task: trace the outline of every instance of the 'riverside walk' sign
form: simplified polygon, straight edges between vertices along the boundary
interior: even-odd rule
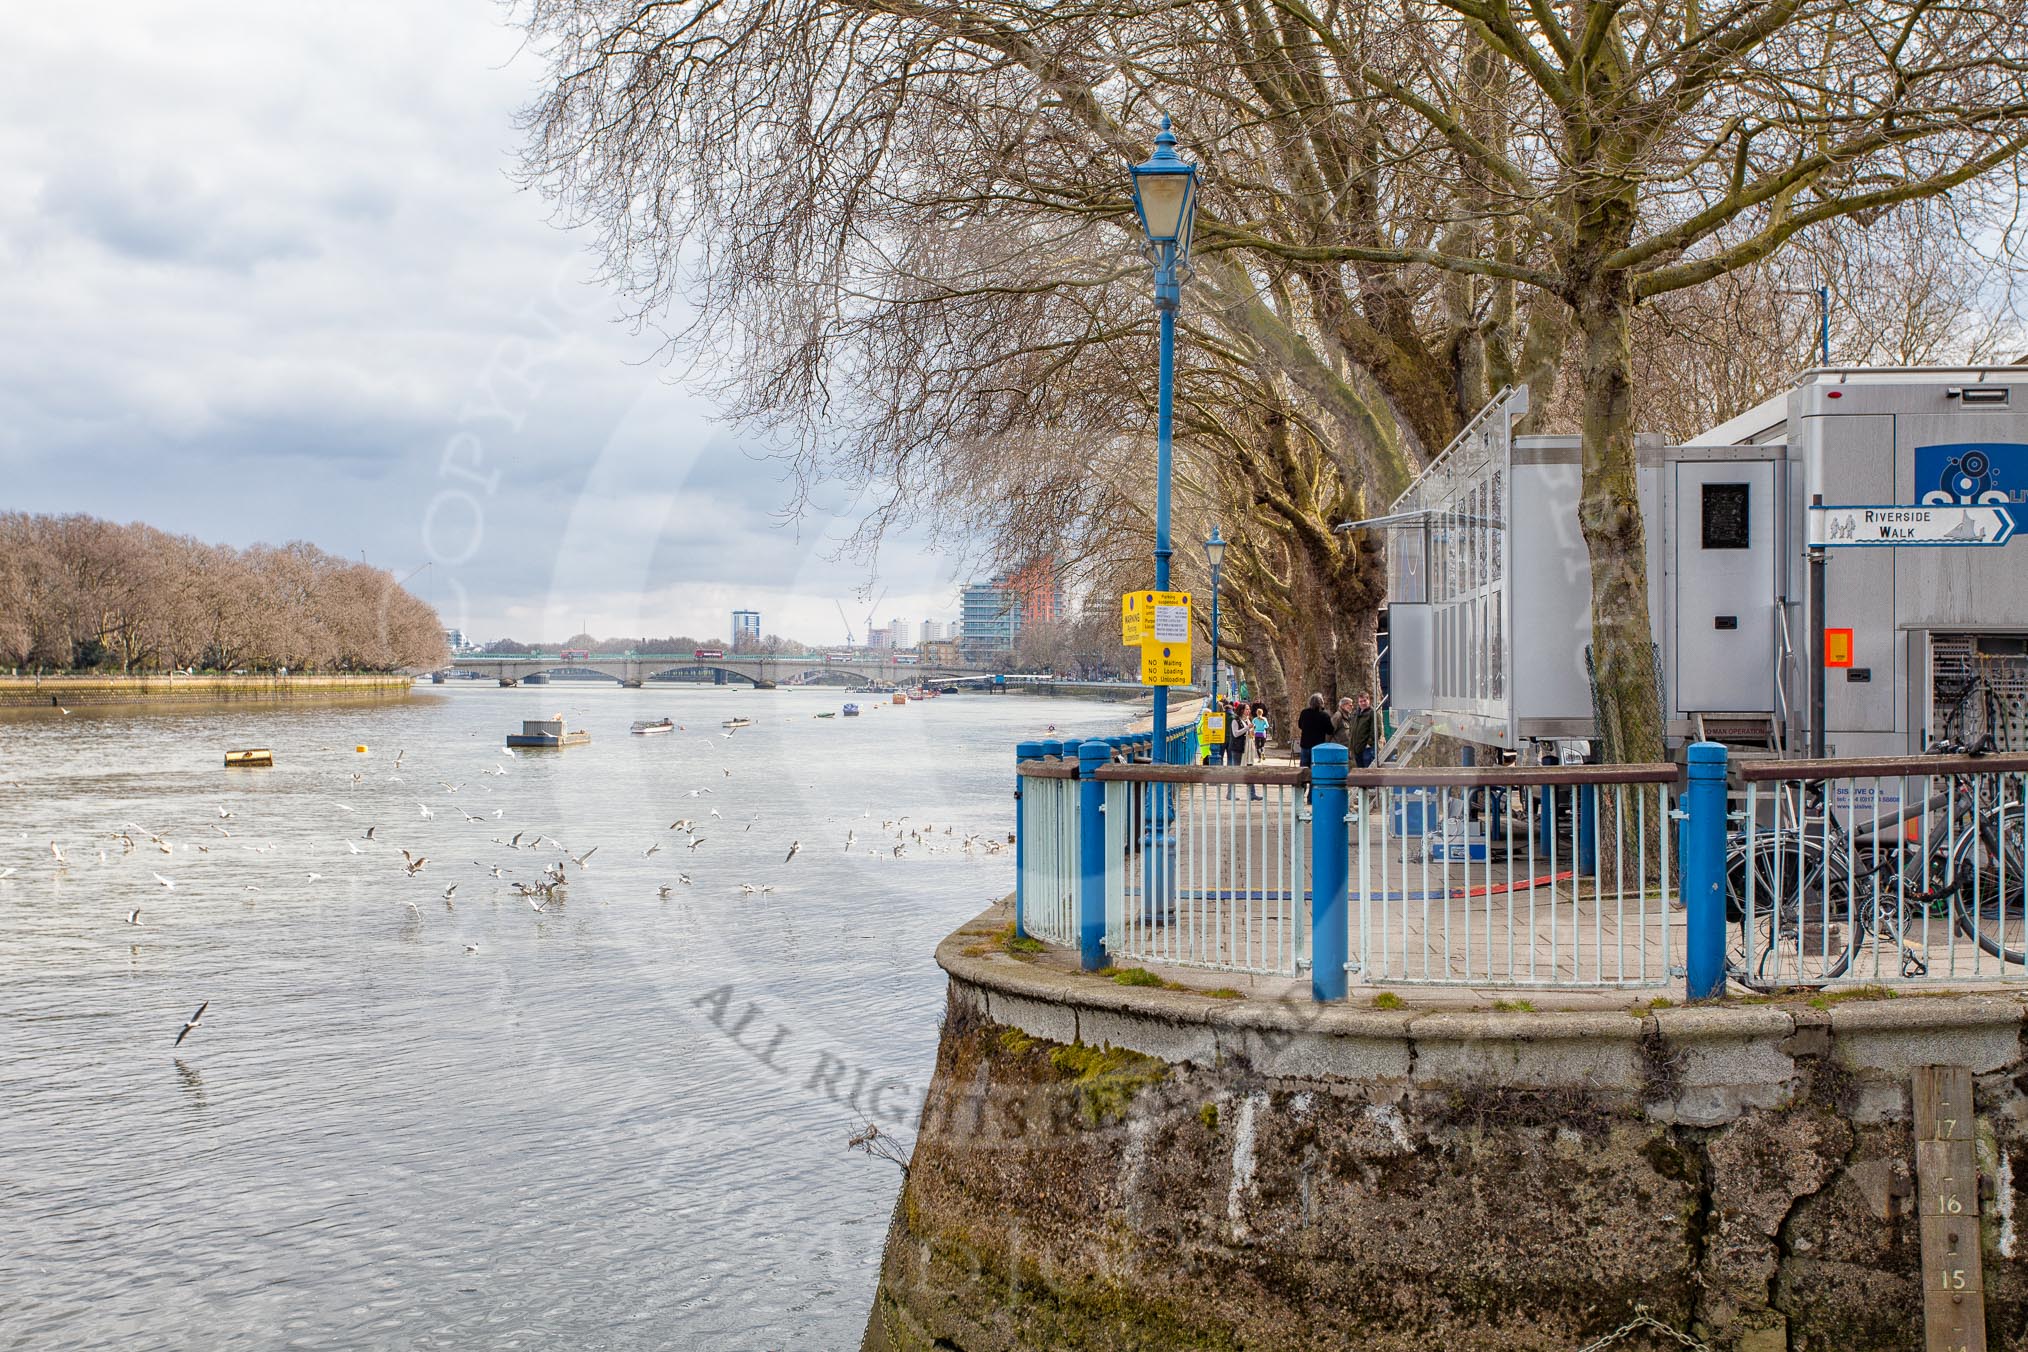
[[[1825,547],[1964,547],[2005,545],[2015,529],[2013,517],[2005,505],[1911,505],[1881,504],[1869,505],[1814,506],[1810,508],[1810,545]]]

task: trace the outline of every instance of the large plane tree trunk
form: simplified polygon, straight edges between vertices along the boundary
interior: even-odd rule
[[[1640,509],[1632,409],[1631,290],[1624,276],[1595,278],[1578,296],[1576,321],[1582,346],[1583,404],[1580,521],[1590,561],[1592,650],[1597,724],[1605,759],[1624,764],[1664,759],[1664,728],[1649,602],[1645,525]]]

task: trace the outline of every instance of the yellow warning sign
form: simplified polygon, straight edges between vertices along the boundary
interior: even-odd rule
[[[1122,595],[1122,644],[1131,646],[1140,644],[1153,637],[1154,611],[1154,591],[1129,591]]]
[[[1190,677],[1190,646],[1186,644],[1163,644],[1150,641],[1141,645],[1141,684],[1162,686],[1188,685]]]

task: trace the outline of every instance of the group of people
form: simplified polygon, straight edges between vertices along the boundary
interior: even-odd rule
[[[1332,741],[1346,746],[1350,761],[1359,768],[1369,767],[1374,761],[1377,743],[1376,713],[1369,695],[1342,698],[1335,713],[1329,710],[1324,695],[1315,693],[1298,716],[1295,745],[1301,766],[1310,766],[1315,747]],[[1225,703],[1226,739],[1222,751],[1222,760],[1229,765],[1254,765],[1263,758],[1271,731],[1267,707],[1263,702],[1230,701]],[[1221,759],[1221,749],[1214,747],[1210,753],[1212,760]],[[1261,796],[1257,785],[1249,790],[1254,798]]]

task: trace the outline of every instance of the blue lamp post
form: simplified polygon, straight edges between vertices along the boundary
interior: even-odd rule
[[[1220,533],[1218,526],[1214,524],[1210,538],[1204,543],[1204,551],[1209,565],[1211,580],[1211,636],[1212,650],[1210,704],[1215,711],[1219,705],[1219,682],[1220,642],[1219,612],[1222,566],[1227,544]]]
[[[1154,297],[1160,325],[1158,408],[1157,512],[1154,554],[1156,591],[1168,591],[1170,586],[1170,499],[1175,320],[1180,303],[1181,271],[1187,267],[1192,233],[1196,166],[1178,157],[1168,117],[1164,118],[1150,159],[1132,167],[1134,202],[1154,272]],[[1168,686],[1156,685],[1153,694],[1153,760],[1168,761]]]

